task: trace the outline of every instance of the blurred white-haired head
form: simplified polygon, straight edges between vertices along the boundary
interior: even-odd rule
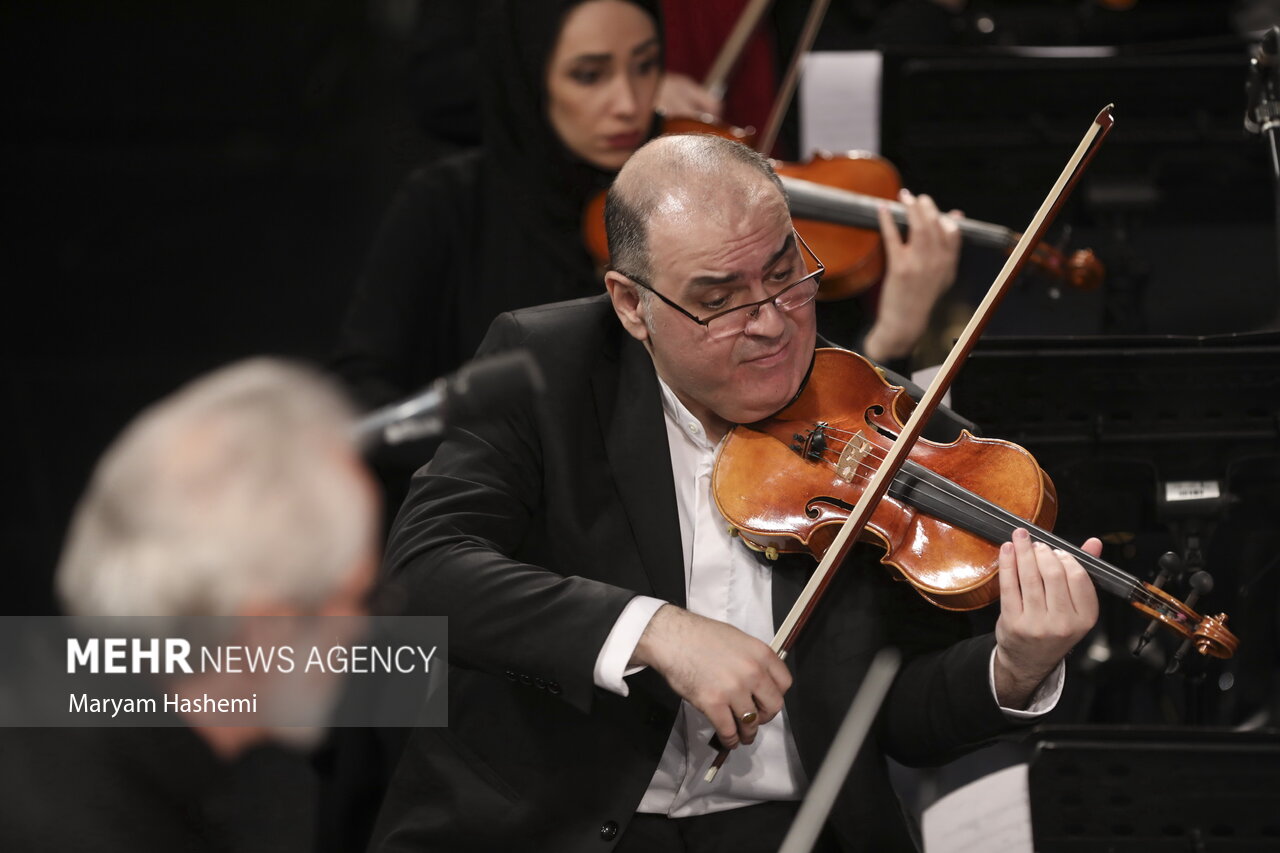
[[[194,381],[141,413],[104,453],[75,512],[57,572],[57,588],[65,609],[76,622],[88,626],[141,616],[153,630],[168,631],[224,623],[246,608],[258,605],[320,606],[359,567],[376,559],[377,495],[349,437],[353,413],[343,394],[313,369],[275,359],[259,358],[234,364]]]

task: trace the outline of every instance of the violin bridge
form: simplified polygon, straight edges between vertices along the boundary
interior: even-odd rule
[[[857,474],[863,460],[871,452],[872,444],[862,433],[858,433],[848,440],[836,464],[837,475],[846,482],[852,482]]]

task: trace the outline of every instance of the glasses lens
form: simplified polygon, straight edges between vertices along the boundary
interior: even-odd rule
[[[749,307],[745,306],[740,310],[734,310],[727,314],[712,319],[705,325],[709,337],[714,340],[718,340],[735,336],[743,332],[751,318],[755,315],[756,311]]]
[[[763,306],[758,304],[742,307],[710,320],[706,325],[709,337],[716,340],[735,336],[742,333],[750,321],[758,315]],[[804,279],[786,288],[773,299],[774,307],[781,312],[791,312],[813,301],[818,291],[818,275],[812,274]]]
[[[794,310],[807,304],[815,298],[819,288],[819,277],[814,274],[781,293],[775,300],[775,304],[779,310],[786,312]]]

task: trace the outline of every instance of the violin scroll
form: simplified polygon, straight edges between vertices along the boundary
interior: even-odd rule
[[[1190,607],[1158,587],[1148,583],[1143,585],[1144,595],[1132,597],[1130,603],[1138,610],[1149,615],[1152,619],[1179,634],[1201,654],[1221,659],[1231,658],[1238,649],[1239,641],[1226,627],[1227,616],[1224,612],[1214,616],[1202,616]]]
[[[1066,261],[1066,281],[1075,289],[1087,291],[1097,290],[1101,285],[1105,277],[1105,267],[1091,249],[1081,249],[1072,253]]]
[[[1225,659],[1232,657],[1238,648],[1239,640],[1225,626],[1228,617],[1224,612],[1212,617],[1204,617],[1196,627],[1193,643],[1196,649],[1200,654]]]

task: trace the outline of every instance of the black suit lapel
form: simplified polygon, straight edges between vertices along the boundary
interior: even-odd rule
[[[686,604],[683,559],[670,456],[657,378],[650,357],[641,344],[624,335],[618,362],[600,361],[591,376],[597,411],[617,489],[654,596],[682,607]]]

